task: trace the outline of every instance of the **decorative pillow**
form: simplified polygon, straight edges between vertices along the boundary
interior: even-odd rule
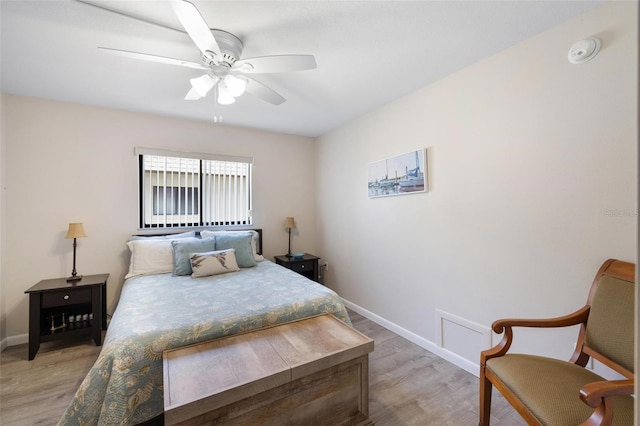
[[[227,232],[215,236],[215,245],[217,250],[235,249],[235,256],[239,267],[242,268],[252,267],[256,265],[251,244],[252,238],[252,234],[248,232],[243,233]]]
[[[230,272],[239,271],[239,267],[236,260],[235,249],[229,249],[227,250],[214,251],[203,253],[194,253],[190,254],[190,264],[193,271],[192,276],[194,278],[222,274]]]
[[[215,238],[181,238],[183,239],[172,240],[171,245],[173,249],[173,275],[190,275],[192,272],[191,264],[189,258],[190,254],[193,253],[208,252],[216,249]]]
[[[252,235],[252,239],[251,243],[253,255],[256,262],[263,261],[264,257],[260,254],[258,254],[257,249],[259,243],[260,235],[257,231],[253,230],[236,231],[220,230],[213,231],[209,230],[204,230],[200,231],[201,238],[210,237],[223,234],[242,234],[249,233]]]
[[[127,242],[128,247],[131,252],[130,268],[128,273],[124,278],[128,278],[139,275],[155,274],[172,272],[173,268],[173,258],[171,241],[166,239],[141,239]]]
[[[129,241],[137,240],[158,239],[170,240],[184,238],[196,238],[196,231],[189,231],[187,232],[180,233],[174,234],[169,234],[165,235],[153,236],[135,235],[130,237]]]

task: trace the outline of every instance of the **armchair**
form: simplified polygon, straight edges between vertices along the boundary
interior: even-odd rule
[[[502,340],[493,348],[481,352],[480,363],[480,426],[489,426],[490,418],[492,385],[496,388],[517,411],[529,425],[561,426],[588,425],[633,425],[634,355],[635,264],[610,259],[603,264],[597,273],[590,290],[586,305],[572,314],[550,319],[505,319],[494,322],[491,329],[498,334],[504,333]],[[570,360],[566,361],[531,355],[507,353],[512,343],[514,327],[561,327],[581,325],[575,350]],[[606,380],[585,367],[590,357],[597,360],[623,376],[623,380]]]

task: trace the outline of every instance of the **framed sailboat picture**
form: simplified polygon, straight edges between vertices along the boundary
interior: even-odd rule
[[[369,164],[368,169],[368,197],[372,198],[410,194],[426,192],[428,187],[427,181],[426,158],[426,150],[425,148]]]

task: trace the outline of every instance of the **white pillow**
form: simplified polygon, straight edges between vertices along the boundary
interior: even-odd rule
[[[127,245],[131,252],[131,256],[129,272],[124,279],[139,275],[156,274],[169,272],[173,272],[173,253],[170,239],[141,239],[127,242]]]
[[[190,254],[191,267],[193,272],[191,277],[195,278],[221,274],[238,271],[240,270],[235,257],[235,249],[227,249],[229,250],[224,250],[201,253],[194,253]]]
[[[253,230],[241,230],[237,231],[219,230],[214,231],[208,230],[202,230],[199,235],[203,238],[207,238],[226,233],[234,233],[243,234],[250,233],[252,234],[251,245],[253,253],[254,259],[257,262],[264,260],[263,256],[257,253],[258,242],[260,237],[257,231]]]

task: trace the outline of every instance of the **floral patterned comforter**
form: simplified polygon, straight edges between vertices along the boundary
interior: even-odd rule
[[[58,425],[123,425],[136,424],[153,418],[163,413],[163,390],[162,355],[163,350],[208,340],[323,313],[331,313],[350,325],[350,320],[341,299],[331,290],[269,261],[261,261],[257,266],[226,274],[194,279],[189,276],[174,276],[166,274],[133,277],[125,281],[117,309],[110,323],[100,355],[79,388]]]

